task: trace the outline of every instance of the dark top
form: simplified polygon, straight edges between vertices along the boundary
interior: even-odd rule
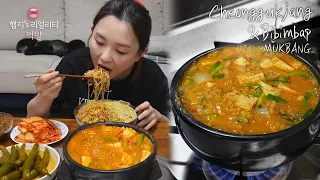
[[[129,102],[135,107],[146,101],[149,101],[153,108],[157,109],[162,114],[168,117],[168,114],[170,110],[168,80],[158,65],[154,62],[145,58],[141,58],[142,64],[139,78],[133,83],[132,79],[135,70],[137,69],[134,66],[133,70],[125,79],[118,81],[110,80],[110,88],[111,92],[109,92],[108,99],[115,100],[123,100]],[[66,77],[63,82],[62,88],[58,96],[52,104],[51,113],[56,113],[61,110],[61,107],[66,107],[67,115],[73,117],[73,111],[78,105],[87,101],[88,100],[88,88],[87,81],[85,80],[74,78],[70,78]],[[87,47],[72,52],[64,57],[59,64],[56,69],[60,73],[82,75],[87,71],[94,68],[90,54],[90,49]],[[93,95],[89,98],[89,99],[93,99]]]

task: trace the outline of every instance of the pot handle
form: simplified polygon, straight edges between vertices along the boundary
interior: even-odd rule
[[[315,138],[314,143],[315,144],[320,145],[320,135],[319,133],[318,137]]]

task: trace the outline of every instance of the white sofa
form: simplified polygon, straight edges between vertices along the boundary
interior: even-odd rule
[[[26,56],[21,53],[17,53],[15,49],[18,41],[27,37],[26,32],[36,31],[37,32],[41,31],[41,40],[50,40],[59,39],[68,42],[75,39],[80,39],[87,44],[91,32],[90,28],[94,17],[98,10],[107,0],[23,0],[1,0],[0,5],[0,23],[1,21],[0,31],[0,94],[32,94],[36,93],[33,78],[24,78],[24,74],[44,73],[47,69],[56,67],[62,58],[54,55],[38,55]],[[152,34],[151,39],[159,39],[165,34],[165,30],[169,23],[169,9],[168,0],[141,0],[149,11],[153,21]],[[31,21],[58,22],[58,28],[51,28],[38,29],[30,27]],[[149,47],[149,53],[156,53],[162,51],[163,44],[151,41]],[[29,19],[28,14],[28,9],[33,6],[39,8],[39,14],[36,20]],[[13,30],[10,24],[11,21],[19,22],[24,21],[29,24],[29,28],[25,27],[18,27]],[[2,100],[4,96],[0,96],[0,109]]]

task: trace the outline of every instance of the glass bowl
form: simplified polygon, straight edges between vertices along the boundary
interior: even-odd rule
[[[0,140],[4,140],[2,139],[8,134],[9,134],[12,129],[13,123],[13,116],[9,114],[4,112],[0,112]]]

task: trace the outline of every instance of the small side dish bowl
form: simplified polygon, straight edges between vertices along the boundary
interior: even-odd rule
[[[4,112],[0,112],[0,141],[8,134],[9,134],[12,129],[13,125],[13,116],[9,114]]]
[[[46,175],[36,179],[41,180],[49,180],[53,179],[56,175],[58,171],[58,168],[60,164],[60,156],[58,152],[53,148],[49,146],[45,145],[39,144],[39,151],[42,151],[42,154],[45,150],[45,148],[49,148],[48,149],[50,153],[50,159],[48,167],[52,166],[50,167],[52,168],[47,168],[49,169],[49,173],[51,176]],[[25,151],[31,151],[31,150],[34,145],[34,143],[25,143]],[[13,146],[9,146],[5,148],[11,153],[11,147]],[[19,144],[13,145],[16,146],[20,147],[24,144],[21,143]],[[2,151],[0,151],[0,157],[4,156],[3,155]]]

